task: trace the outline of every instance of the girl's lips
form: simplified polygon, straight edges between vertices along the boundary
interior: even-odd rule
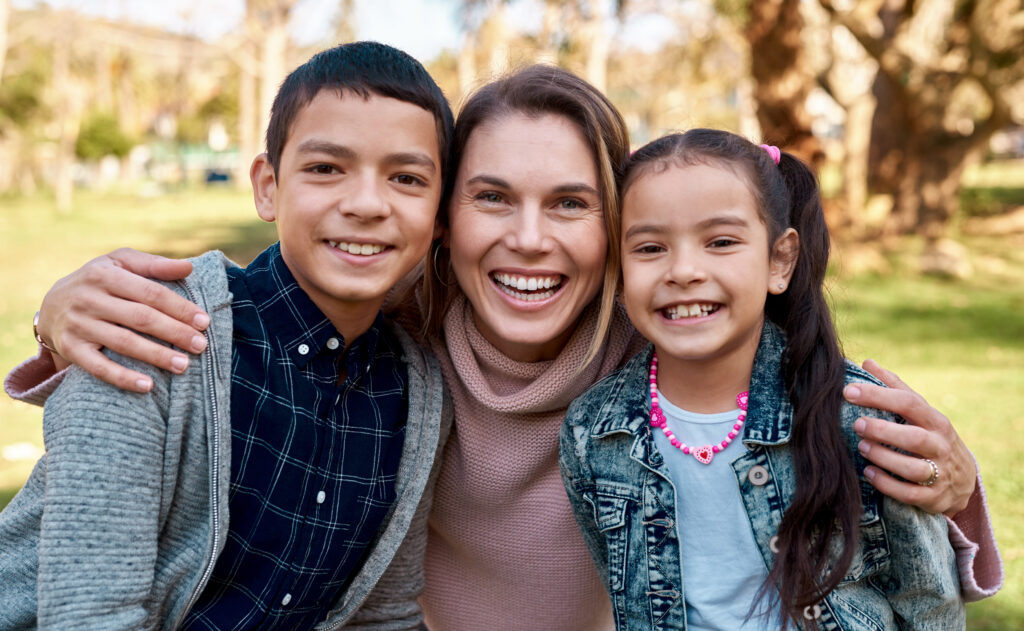
[[[685,304],[676,304],[665,307],[658,310],[662,317],[670,321],[697,321],[702,320],[714,314],[722,308],[721,303],[703,302]]]

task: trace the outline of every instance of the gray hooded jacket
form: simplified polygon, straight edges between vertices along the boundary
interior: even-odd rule
[[[153,378],[155,387],[146,395],[121,391],[74,367],[45,404],[44,425],[46,452],[17,496],[0,515],[0,629],[175,629],[205,586],[227,536],[230,471],[230,419],[232,312],[225,269],[233,264],[217,251],[193,259],[194,273],[172,288],[204,308],[211,316],[207,350],[181,375],[172,375],[123,356],[116,360]],[[416,600],[423,587],[423,555],[433,482],[452,415],[436,359],[395,326],[408,368],[408,418],[402,456],[396,482],[396,500],[361,568],[318,629],[417,629],[422,617]]]

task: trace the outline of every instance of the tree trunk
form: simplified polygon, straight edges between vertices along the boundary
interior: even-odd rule
[[[269,124],[273,100],[286,73],[285,68],[288,36],[287,27],[287,19],[288,9],[280,7],[275,7],[267,11],[271,15],[265,23],[261,43],[260,94],[260,119],[259,129],[265,132]]]
[[[256,103],[256,95],[257,87],[256,78],[245,63],[239,65],[239,108],[238,123],[239,155],[235,171],[235,184],[238,189],[249,189],[249,170],[251,162],[261,150],[260,131],[257,127],[258,123]]]
[[[800,0],[765,0],[750,3],[750,20],[745,33],[751,49],[751,73],[756,83],[754,94],[757,105],[757,116],[765,141],[775,144],[805,160],[816,171],[825,159],[821,144],[811,131],[811,118],[806,108],[806,100],[816,80],[805,59],[805,53],[800,34],[803,22],[800,12]]]
[[[586,15],[587,32],[586,79],[600,91],[605,92],[607,87],[607,70],[610,44],[607,23],[608,17],[606,3],[602,0],[589,0]]]
[[[0,83],[2,83],[3,72],[7,48],[7,39],[10,11],[9,0],[0,0]]]

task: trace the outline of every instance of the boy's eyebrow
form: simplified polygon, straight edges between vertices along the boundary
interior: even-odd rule
[[[337,159],[352,160],[358,157],[357,153],[348,147],[339,144],[321,140],[313,139],[302,142],[298,147],[296,153],[317,153],[329,155]],[[429,156],[420,152],[399,152],[385,156],[384,161],[389,164],[402,165],[418,165],[436,172],[438,168],[434,160]]]

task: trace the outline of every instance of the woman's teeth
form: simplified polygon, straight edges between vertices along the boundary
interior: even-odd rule
[[[359,243],[339,241],[332,241],[328,240],[329,245],[333,248],[355,255],[361,255],[366,256],[378,254],[384,250],[385,246],[378,244]]]
[[[663,310],[665,317],[670,320],[686,318],[703,317],[715,312],[719,309],[719,305],[709,304],[696,304],[684,305],[680,304],[669,307]]]
[[[527,301],[536,301],[548,298],[555,294],[562,281],[561,275],[547,276],[527,276],[500,273],[492,275],[492,279],[503,292],[517,299]]]

